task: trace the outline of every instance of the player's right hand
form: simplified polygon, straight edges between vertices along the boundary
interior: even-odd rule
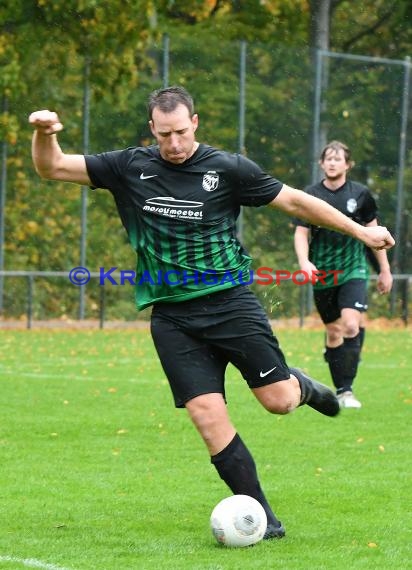
[[[386,227],[380,226],[364,226],[363,229],[365,236],[363,240],[365,244],[372,248],[376,250],[389,249],[395,245],[395,241],[394,239]]]
[[[29,118],[29,122],[37,131],[47,135],[55,134],[63,130],[63,124],[61,123],[57,113],[47,110],[40,110],[34,112],[30,114]]]
[[[318,274],[319,273],[317,268],[311,261],[307,260],[305,262],[300,264],[300,269],[304,274],[308,275],[313,285],[318,279],[317,273]]]

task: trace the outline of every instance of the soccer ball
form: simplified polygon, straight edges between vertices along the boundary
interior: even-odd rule
[[[255,544],[260,541],[263,537],[267,527],[267,516],[261,504],[256,500],[250,496],[238,494],[225,498],[216,505],[211,514],[210,523],[212,532],[217,541],[222,544],[229,547],[243,547]]]

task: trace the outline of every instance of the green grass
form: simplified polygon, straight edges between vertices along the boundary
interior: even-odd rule
[[[224,570],[280,568],[290,570],[411,569],[411,482],[412,336],[409,330],[368,331],[356,392],[364,407],[360,410],[346,410],[336,418],[325,418],[306,406],[287,416],[270,416],[258,404],[234,369],[229,369],[227,385],[228,405],[233,421],[255,457],[265,493],[288,531],[285,540],[264,542],[247,549],[228,549],[215,544],[209,528],[209,516],[216,503],[230,493],[209,462],[206,450],[183,410],[175,410],[169,390],[147,331],[32,331],[0,331],[1,450],[0,487],[0,569],[43,568],[49,570]],[[302,366],[330,385],[328,370],[321,357],[322,331],[280,331],[278,336],[290,364]]]

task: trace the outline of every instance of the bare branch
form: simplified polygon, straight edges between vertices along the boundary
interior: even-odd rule
[[[383,23],[390,19],[393,13],[395,7],[396,1],[382,14],[374,24],[370,26],[365,28],[342,45],[342,51],[346,52],[350,51],[351,46],[355,44],[362,38],[369,35],[374,33]]]

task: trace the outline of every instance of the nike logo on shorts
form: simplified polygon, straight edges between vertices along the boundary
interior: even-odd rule
[[[140,175],[140,179],[145,180],[143,179],[148,179],[158,176],[157,174],[153,175],[144,175],[144,173],[141,173]]]
[[[260,377],[263,378],[265,377],[277,368],[277,366],[275,366],[275,367],[265,372],[260,371]]]

